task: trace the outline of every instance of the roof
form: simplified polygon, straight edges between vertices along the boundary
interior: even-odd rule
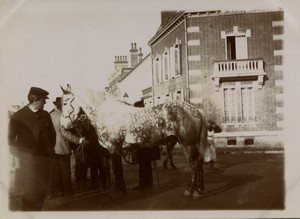
[[[120,83],[122,81],[129,75],[139,66],[149,57],[151,53],[148,54],[143,58],[141,62],[138,63],[135,67],[130,69],[130,71],[126,72],[124,72],[124,76],[123,74],[121,78],[119,81]]]
[[[226,15],[246,13],[258,13],[275,12],[273,11],[260,10],[246,11],[242,10],[238,11],[223,11],[219,10],[201,11],[196,11],[192,10],[194,11],[178,11],[176,15],[171,19],[170,18],[169,22],[163,25],[161,24],[158,30],[154,36],[148,41],[148,45],[150,46],[156,41],[164,34],[174,25],[175,25],[182,22],[181,21],[185,19],[186,16],[215,16]],[[276,11],[281,11],[280,9]]]

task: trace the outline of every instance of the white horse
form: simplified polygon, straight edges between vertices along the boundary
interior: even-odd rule
[[[137,108],[116,99],[110,96],[98,94],[84,90],[74,90],[68,85],[66,89],[62,88],[63,92],[62,100],[63,104],[62,109],[61,125],[68,129],[72,127],[72,123],[78,119],[78,114],[81,109],[86,113],[98,133],[99,141],[101,145],[109,149],[111,156],[115,178],[115,189],[122,192],[126,192],[126,188],[123,176],[123,171],[121,158],[122,148],[126,144],[132,143],[137,144],[141,147],[150,147],[158,145],[162,142],[169,136],[175,136],[187,157],[193,173],[189,184],[184,192],[184,196],[190,196],[195,199],[201,197],[202,190],[204,192],[203,173],[203,164],[204,154],[207,150],[207,134],[206,121],[202,112],[189,103],[173,101],[150,108]]]

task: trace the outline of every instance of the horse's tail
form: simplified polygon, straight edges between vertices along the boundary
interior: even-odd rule
[[[198,150],[200,154],[200,158],[204,159],[205,153],[207,153],[207,146],[208,148],[207,139],[207,127],[206,120],[203,113],[199,110],[200,111],[201,119],[201,123],[199,137],[199,141]]]

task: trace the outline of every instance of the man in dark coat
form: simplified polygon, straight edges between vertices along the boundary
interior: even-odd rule
[[[56,139],[56,134],[49,113],[43,109],[47,98],[48,92],[38,87],[31,87],[28,96],[29,104],[24,107],[15,113],[12,117],[9,124],[9,134],[8,139],[10,147],[12,153],[20,159],[20,167],[22,174],[23,189],[24,193],[22,199],[22,204],[25,211],[37,211],[42,210],[43,202],[47,191],[49,180],[49,170],[50,159],[53,158],[54,152],[54,147]]]

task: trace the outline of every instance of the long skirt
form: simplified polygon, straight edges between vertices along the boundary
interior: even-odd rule
[[[216,149],[215,145],[214,140],[208,140],[207,142],[208,146],[204,153],[204,162],[208,162],[212,161],[216,162],[217,160],[216,153]]]

